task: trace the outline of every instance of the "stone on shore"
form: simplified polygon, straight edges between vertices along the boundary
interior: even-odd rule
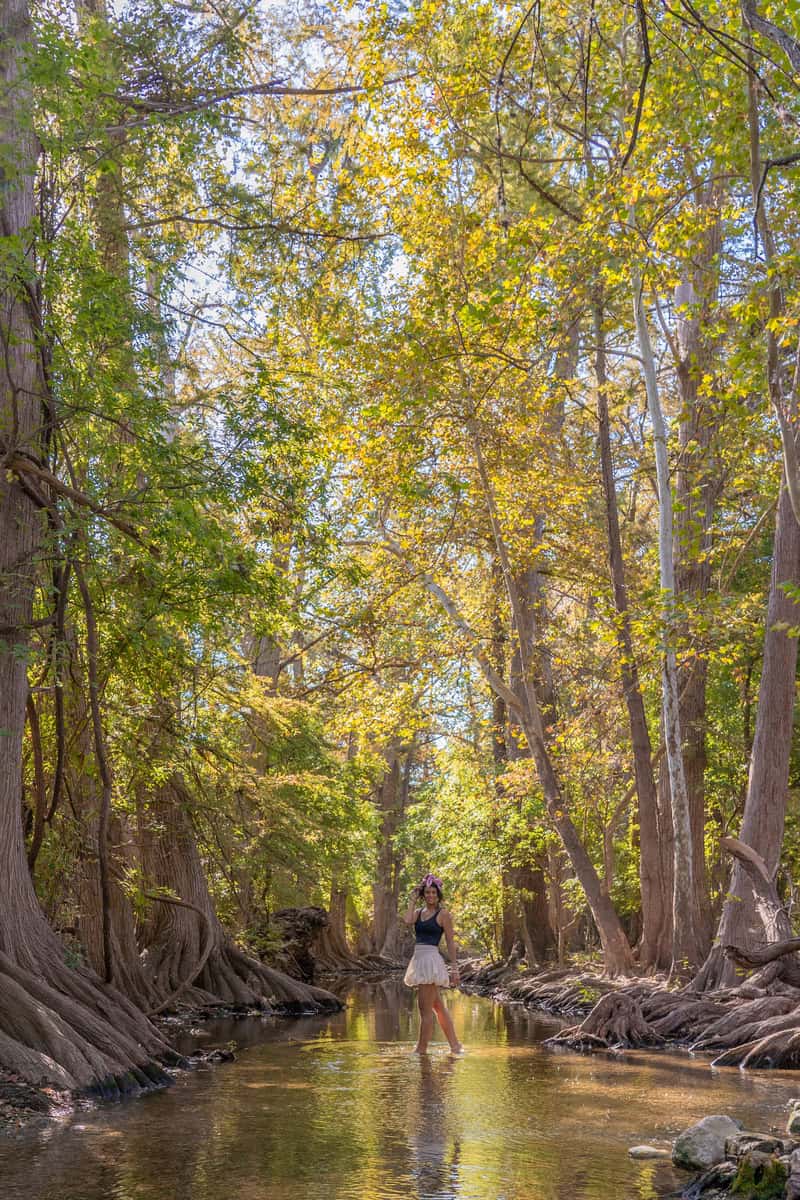
[[[791,1148],[791,1143],[781,1137],[766,1133],[741,1130],[726,1140],[725,1151],[725,1156],[730,1159],[740,1159],[746,1154],[754,1151],[762,1153],[783,1155]]]
[[[725,1115],[713,1115],[705,1118],[682,1132],[675,1141],[672,1152],[672,1160],[675,1165],[688,1169],[704,1171],[722,1162],[726,1157],[726,1140],[734,1136],[742,1127],[740,1123]]]

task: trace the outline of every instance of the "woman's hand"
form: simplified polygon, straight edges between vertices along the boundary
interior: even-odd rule
[[[407,909],[402,919],[405,924],[410,926],[414,923],[418,905],[418,892],[416,888],[409,898]]]
[[[450,979],[453,986],[460,986],[460,971],[457,964],[450,964],[449,969]]]

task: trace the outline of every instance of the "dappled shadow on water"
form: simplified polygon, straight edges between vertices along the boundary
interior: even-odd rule
[[[0,1195],[5,1200],[303,1200],[601,1200],[663,1196],[677,1184],[669,1164],[630,1161],[627,1147],[644,1141],[660,1143],[709,1112],[726,1112],[762,1129],[782,1126],[787,1099],[800,1092],[799,1077],[789,1073],[744,1075],[736,1071],[712,1072],[706,1060],[641,1052],[624,1056],[585,1057],[540,1046],[559,1023],[515,1007],[504,1008],[472,996],[451,997],[457,1029],[468,1048],[464,1058],[452,1058],[441,1041],[425,1057],[412,1054],[417,1022],[413,996],[395,980],[350,987],[346,1011],[330,1019],[221,1021],[204,1027],[203,1047],[235,1041],[241,1049],[236,1063],[185,1075],[167,1092],[77,1117],[62,1127],[0,1145]]]

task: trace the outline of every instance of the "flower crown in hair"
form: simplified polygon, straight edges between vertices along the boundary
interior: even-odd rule
[[[441,891],[443,887],[442,880],[434,875],[429,873],[422,879],[422,889],[432,886],[436,887]]]

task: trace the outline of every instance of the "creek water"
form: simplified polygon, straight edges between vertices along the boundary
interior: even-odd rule
[[[413,996],[396,981],[346,987],[346,1010],[330,1019],[248,1020],[205,1025],[202,1038],[185,1039],[180,1049],[237,1042],[237,1062],[185,1073],[165,1092],[75,1115],[57,1125],[0,1141],[0,1199],[5,1200],[434,1200],[606,1200],[665,1197],[688,1179],[665,1162],[631,1161],[626,1150],[637,1143],[662,1144],[695,1120],[712,1113],[728,1113],[752,1128],[779,1130],[785,1124],[787,1100],[800,1094],[800,1074],[711,1070],[708,1061],[675,1054],[628,1053],[623,1056],[584,1056],[541,1046],[560,1023],[516,1006],[499,1006],[486,999],[451,993],[449,1001],[466,1054],[456,1060],[438,1040],[424,1058],[411,1054],[417,1023]]]

